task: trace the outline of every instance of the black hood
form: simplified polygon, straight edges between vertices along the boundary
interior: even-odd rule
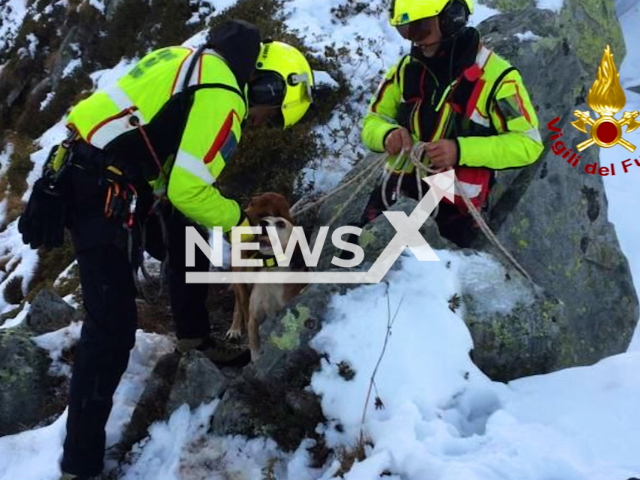
[[[466,68],[474,64],[477,56],[480,39],[480,34],[474,27],[465,27],[459,34],[452,38],[443,41],[435,56],[433,57],[425,57],[419,47],[413,46],[411,50],[411,56],[419,60],[431,70],[435,74],[440,77],[445,75],[448,76],[451,68],[452,78],[457,78],[462,72]]]
[[[243,89],[254,71],[256,63],[260,50],[260,33],[257,27],[250,23],[240,20],[230,20],[210,32],[207,44],[218,52],[226,61],[235,75],[240,88]]]

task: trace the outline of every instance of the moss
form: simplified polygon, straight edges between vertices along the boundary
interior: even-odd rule
[[[534,0],[486,0],[484,3],[488,6],[499,10],[504,13],[519,11],[537,6]]]
[[[374,242],[376,241],[376,237],[374,233],[370,230],[363,230],[360,236],[359,240],[359,244],[365,249]]]
[[[570,268],[565,271],[565,276],[568,278],[573,278],[577,276],[582,266],[582,259],[580,256],[576,256],[576,258],[573,267]]]
[[[555,37],[544,37],[539,39],[535,42],[531,44],[534,52],[537,53],[541,50],[545,50],[555,52],[559,51],[561,47],[562,39]]]
[[[271,343],[281,350],[292,350],[299,347],[300,343],[300,333],[304,326],[304,322],[310,318],[310,312],[308,308],[298,304],[295,309],[297,313],[296,314],[290,310],[282,317],[281,324],[284,331],[281,335],[271,334],[270,339]]]
[[[614,56],[614,60],[619,69],[626,52],[624,41],[621,28],[615,12],[613,2],[603,2],[596,0],[566,0],[560,15],[561,28],[568,34],[569,41],[586,70],[593,75],[594,80],[605,46],[610,45]]]

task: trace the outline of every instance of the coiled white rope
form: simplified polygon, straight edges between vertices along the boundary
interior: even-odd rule
[[[332,217],[329,222],[330,226],[376,174],[377,168],[383,167],[389,158],[389,154],[383,153],[378,156],[370,165],[343,184],[327,193],[314,202],[304,205],[302,199],[295,203],[291,209],[293,217],[298,217],[304,213],[320,205],[329,199],[360,180],[360,184]],[[418,189],[418,201],[423,199],[422,177],[443,172],[444,168],[436,169],[424,161],[427,142],[416,142],[410,151],[403,150],[397,157],[392,167],[384,169],[381,194],[383,203],[386,209],[390,208],[386,193],[388,182],[394,170],[402,165],[408,159],[415,167],[415,172]],[[454,174],[454,185],[455,191],[462,199],[470,214],[491,244],[512,264],[514,268],[528,280],[535,285],[530,275],[508,251],[501,243],[463,190]],[[399,197],[402,183],[405,174],[404,168],[397,183],[395,199]],[[431,214],[434,219],[438,213],[438,205]]]

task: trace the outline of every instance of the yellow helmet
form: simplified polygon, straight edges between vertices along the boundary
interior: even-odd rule
[[[303,54],[296,48],[286,43],[275,41],[265,41],[261,46],[260,52],[256,63],[256,74],[250,81],[248,87],[249,105],[267,105],[280,106],[285,128],[292,126],[302,118],[310,107],[313,101],[312,93],[314,85],[314,79],[312,69]]]
[[[391,0],[390,13],[390,23],[395,27],[426,18],[438,16],[452,3],[457,0]],[[473,0],[458,0],[465,4],[469,14],[473,13]]]

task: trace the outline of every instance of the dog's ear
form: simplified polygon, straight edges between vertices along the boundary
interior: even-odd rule
[[[257,224],[261,218],[268,216],[281,217],[293,223],[293,219],[291,214],[289,205],[286,199],[283,195],[273,192],[265,192],[252,198],[245,212],[252,224]]]
[[[268,200],[262,195],[257,195],[252,197],[247,207],[244,212],[251,224],[256,225],[260,222],[261,218],[268,215]]]
[[[290,210],[289,204],[284,196],[277,194],[273,194],[272,201],[272,206],[274,209],[274,215],[284,218],[293,224],[294,222]]]

